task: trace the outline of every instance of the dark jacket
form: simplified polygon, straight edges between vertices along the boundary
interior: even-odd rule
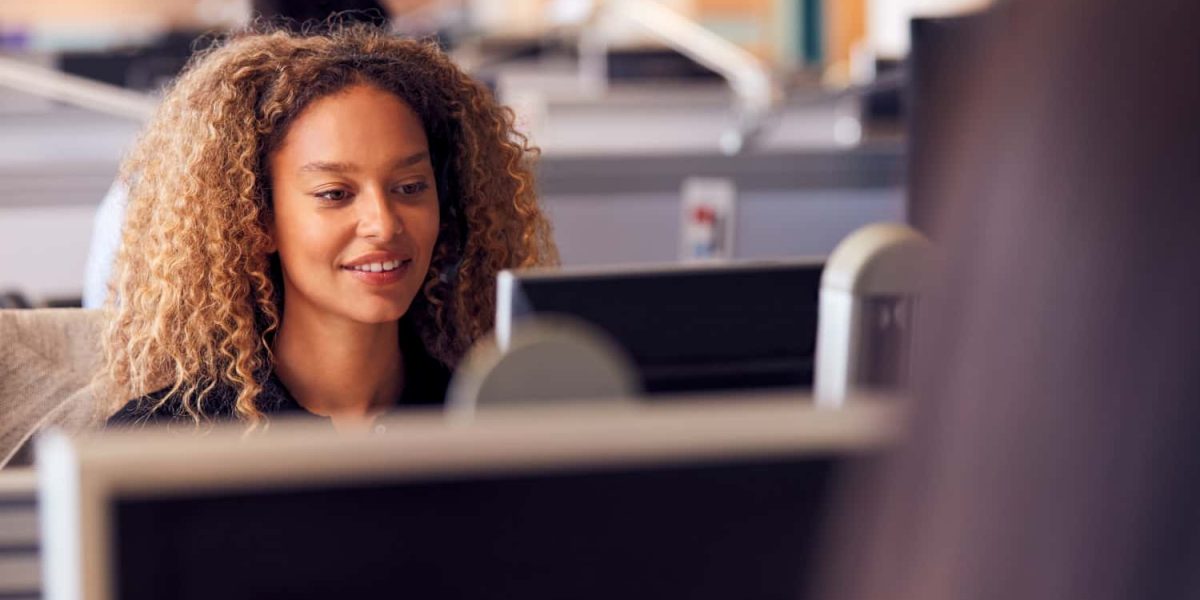
[[[402,323],[400,343],[405,365],[405,385],[396,406],[442,406],[451,370],[428,354],[416,333]],[[107,420],[107,426],[124,426],[172,423],[191,424],[192,420],[186,413],[179,398],[173,398],[156,410],[151,410],[170,389],[165,388],[130,401]],[[277,415],[306,415],[315,418],[323,418],[308,412],[300,405],[272,370],[260,378],[262,389],[256,400],[257,408],[269,417]],[[236,419],[235,406],[238,391],[230,385],[215,385],[202,399],[201,405],[203,414],[215,421]]]

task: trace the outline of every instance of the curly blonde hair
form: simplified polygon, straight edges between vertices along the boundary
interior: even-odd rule
[[[123,239],[114,270],[105,347],[109,396],[114,404],[166,387],[155,409],[176,396],[193,420],[205,418],[204,397],[217,384],[237,390],[235,416],[256,425],[264,418],[255,402],[265,375],[272,367],[271,340],[281,318],[282,298],[278,261],[269,251],[268,224],[273,216],[266,157],[281,144],[290,124],[313,101],[361,82],[394,93],[413,109],[426,129],[439,197],[441,225],[427,278],[407,314],[430,354],[452,368],[471,343],[493,327],[495,276],[501,269],[555,263],[558,256],[535,194],[531,162],[538,152],[513,127],[512,111],[497,104],[488,90],[456,67],[434,43],[402,39],[361,24],[312,35],[281,30],[242,33],[196,56],[172,86],[121,170],[130,191]]]

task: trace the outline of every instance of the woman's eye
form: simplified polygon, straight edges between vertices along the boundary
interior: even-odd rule
[[[415,182],[401,185],[397,188],[400,193],[404,195],[415,195],[424,191],[428,188],[428,184],[422,181],[423,182]]]
[[[349,197],[349,193],[345,189],[334,189],[324,190],[316,193],[315,196],[323,200],[326,200],[332,202],[340,202],[345,200]]]

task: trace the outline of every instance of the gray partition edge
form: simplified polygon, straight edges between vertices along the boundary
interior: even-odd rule
[[[738,191],[828,189],[872,189],[898,187],[904,183],[905,159],[902,143],[891,141],[866,144],[844,149],[813,149],[755,152],[730,157],[714,153],[693,153],[555,156],[544,156],[538,161],[537,174],[539,193],[544,196],[564,196],[583,194],[678,193],[683,179],[694,176],[733,178]]]

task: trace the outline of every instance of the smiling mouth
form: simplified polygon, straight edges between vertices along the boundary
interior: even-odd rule
[[[353,266],[345,266],[343,269],[356,272],[373,273],[389,272],[394,271],[412,262],[410,258],[405,260],[393,260],[387,261],[366,263]]]

